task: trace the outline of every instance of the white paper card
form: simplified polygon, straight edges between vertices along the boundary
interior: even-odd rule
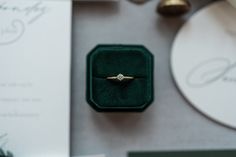
[[[178,34],[173,45],[171,61],[173,75],[180,90],[186,99],[198,110],[209,118],[226,126],[236,128],[236,116],[235,112],[236,108],[236,101],[235,97],[236,89],[236,36],[236,9],[230,5],[225,1],[220,1],[212,4],[197,12],[183,27]]]
[[[71,0],[0,0],[0,17],[1,21],[0,28],[0,118],[0,147],[5,150],[9,150],[17,157],[69,157],[69,135],[70,75],[70,61],[71,39]]]

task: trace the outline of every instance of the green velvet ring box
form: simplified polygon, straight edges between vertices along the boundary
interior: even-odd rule
[[[153,56],[144,46],[138,45],[98,45],[88,54],[87,59],[87,100],[90,105],[96,110],[101,112],[112,111],[112,112],[129,111],[140,112],[144,110],[152,103],[153,99],[154,92],[153,87],[153,74],[154,60]],[[121,74],[128,77],[132,77],[134,79],[122,81],[118,80],[110,80],[106,78],[111,77],[115,77],[119,74]]]

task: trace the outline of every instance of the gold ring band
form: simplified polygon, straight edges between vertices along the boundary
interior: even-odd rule
[[[125,81],[132,80],[135,78],[130,76],[125,76],[122,74],[118,74],[117,76],[107,77],[107,80],[112,80],[122,82],[120,81]]]

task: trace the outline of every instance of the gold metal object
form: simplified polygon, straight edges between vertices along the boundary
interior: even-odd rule
[[[112,80],[121,82],[124,81],[132,80],[135,78],[130,76],[125,76],[122,74],[118,74],[117,76],[107,77],[107,80]]]
[[[186,13],[191,9],[191,5],[189,1],[187,0],[161,0],[158,6],[157,11],[159,13],[162,15],[167,16],[178,16],[182,15]]]

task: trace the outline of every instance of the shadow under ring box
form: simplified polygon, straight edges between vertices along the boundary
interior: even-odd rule
[[[154,58],[152,54],[144,46],[140,45],[98,45],[88,54],[87,59],[87,100],[90,105],[97,111],[102,112],[139,112],[143,111],[152,103],[154,95],[153,82],[153,76]],[[132,77],[133,79],[122,81],[112,80],[106,79],[109,77],[115,77],[119,75],[120,74],[128,77]]]

